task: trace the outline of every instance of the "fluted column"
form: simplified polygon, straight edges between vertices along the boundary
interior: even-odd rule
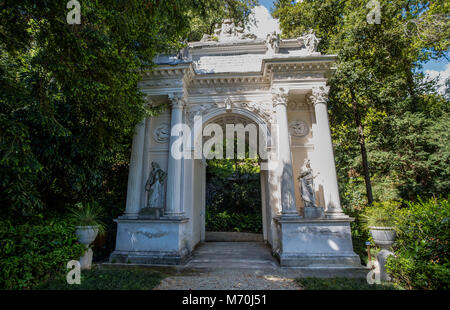
[[[298,212],[296,208],[293,172],[288,125],[287,110],[287,103],[288,95],[286,90],[282,88],[278,88],[272,92],[273,103],[275,108],[278,127],[278,160],[279,164],[278,168],[281,186],[281,195],[282,217],[291,216],[299,216]]]
[[[328,218],[335,218],[346,217],[342,210],[340,202],[337,178],[334,156],[331,134],[329,123],[327,105],[329,87],[325,86],[320,86],[312,89],[311,101],[314,106],[317,126],[317,133],[315,133],[315,138],[318,158],[321,172],[323,179],[323,185],[325,205],[326,208],[325,213]]]
[[[169,147],[168,175],[167,178],[167,188],[166,203],[165,216],[172,217],[179,217],[183,215],[183,212],[181,208],[181,197],[182,159],[174,157],[172,153],[172,147],[175,141],[178,139],[179,135],[173,136],[171,132]],[[169,99],[171,102],[171,131],[175,125],[182,123],[182,119],[184,102],[184,98],[182,93],[174,93],[169,95]]]
[[[142,184],[142,179],[143,153],[145,134],[145,121],[143,121],[137,125],[134,132],[132,144],[132,149],[130,161],[130,165],[128,179],[127,195],[126,204],[125,216],[131,218],[137,218],[140,209]]]

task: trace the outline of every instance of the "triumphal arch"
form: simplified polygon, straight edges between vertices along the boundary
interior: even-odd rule
[[[222,25],[218,25],[213,35],[205,35],[201,41],[190,43],[176,55],[160,55],[155,59],[156,67],[144,73],[140,86],[151,105],[167,107],[157,116],[149,117],[136,127],[133,139],[125,214],[116,220],[118,226],[116,248],[110,257],[110,261],[152,264],[183,264],[198,244],[205,240],[205,188],[206,154],[200,148],[213,134],[211,129],[226,129],[228,124],[256,125],[258,136],[247,137],[246,141],[258,146],[261,165],[261,194],[263,222],[263,236],[282,266],[297,267],[336,266],[360,266],[360,259],[353,251],[350,227],[351,219],[343,213],[340,202],[333,148],[327,111],[328,79],[332,73],[336,56],[317,53],[318,39],[312,31],[298,38],[282,40],[277,33],[269,34],[266,39],[258,38],[227,20]]]

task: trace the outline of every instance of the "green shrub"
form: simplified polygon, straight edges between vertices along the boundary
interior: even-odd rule
[[[394,252],[397,257],[390,256],[387,263],[387,270],[395,280],[402,286],[409,289],[450,289],[450,252],[449,248],[450,232],[450,205],[447,199],[431,199],[427,201],[409,202],[405,202],[407,207],[397,211],[396,222],[397,237],[394,246]]]
[[[58,219],[51,219],[49,220],[40,220],[39,223],[14,225],[9,221],[4,220],[0,222],[0,289],[29,289],[54,275],[62,272],[66,267],[68,261],[74,259],[78,260],[83,251],[83,246],[77,242],[73,225],[66,220]]]
[[[41,290],[150,290],[157,286],[164,276],[160,273],[150,269],[139,267],[121,267],[107,268],[98,266],[93,268],[90,270],[82,270],[81,275],[80,284],[67,284],[65,276],[58,276],[49,280],[38,287]]]
[[[228,213],[227,211],[219,212],[216,210],[209,210],[206,214],[206,231],[224,231],[245,232],[262,233],[262,218],[261,214],[254,214],[232,213]]]
[[[262,229],[261,188],[259,173],[260,169],[257,159],[241,159],[243,160],[216,159],[208,160],[207,173],[206,196],[206,230],[211,231],[225,231],[248,232],[260,233]]]
[[[363,223],[368,230],[370,226],[382,227],[391,227],[395,226],[395,215],[400,205],[400,203],[396,201],[387,201],[385,202],[374,202],[372,206],[369,206],[365,208],[362,215],[362,219]]]

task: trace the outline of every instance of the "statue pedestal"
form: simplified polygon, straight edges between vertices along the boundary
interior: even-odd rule
[[[354,219],[348,217],[344,219],[330,219],[324,218],[310,219],[298,217],[288,218],[281,218],[275,218],[278,225],[280,240],[280,246],[278,252],[281,266],[292,267],[361,267],[360,258],[353,250],[351,235],[350,224]]]
[[[323,218],[325,217],[324,213],[324,209],[320,207],[304,207],[304,217],[307,218]]]
[[[168,219],[170,218],[152,219],[129,219],[125,217],[120,217],[114,221],[118,224],[117,230],[116,247],[115,251],[111,255],[109,261],[112,263],[124,263],[174,265],[183,264],[189,255],[190,251],[187,246],[188,242],[184,238],[186,226],[188,222],[188,218]]]

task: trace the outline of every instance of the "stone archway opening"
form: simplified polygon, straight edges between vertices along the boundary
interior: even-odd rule
[[[233,141],[228,141],[224,138],[224,149],[227,143],[234,143],[235,147],[234,158],[210,159],[206,160],[206,166],[205,229],[205,241],[223,241],[227,242],[248,241],[263,241],[263,228],[261,196],[261,184],[259,158],[249,158],[249,144],[247,138],[246,149],[246,157],[242,159],[238,159],[236,148],[237,141],[236,137]]]
[[[203,189],[201,193],[203,200],[198,213],[201,219],[201,239],[186,266],[194,268],[245,268],[249,269],[260,268],[264,269],[275,268],[278,264],[272,253],[271,233],[272,211],[269,204],[268,181],[268,172],[261,168],[266,159],[260,157],[260,144],[263,148],[270,142],[266,125],[257,115],[236,109],[228,111],[218,109],[206,116],[202,126],[202,132],[209,125],[219,125],[223,133],[223,159],[209,159],[197,160],[196,171],[202,171],[194,176],[195,184]],[[227,140],[227,125],[251,130],[252,126],[258,130],[264,130],[264,134],[258,134],[255,142],[250,132],[245,131],[244,142],[244,158],[238,158],[238,134],[234,133],[231,140],[229,134]],[[234,145],[232,156],[227,158],[226,149],[229,144]],[[256,156],[251,156],[251,147],[257,147]],[[203,146],[210,137],[203,136]]]
[[[203,123],[203,132],[207,126],[212,125],[220,127],[223,133],[222,157],[216,158],[203,158],[204,171],[202,180],[204,192],[204,196],[201,214],[202,241],[211,242],[267,242],[268,225],[267,221],[266,186],[265,172],[261,170],[260,143],[266,144],[267,133],[261,135],[257,130],[262,130],[259,125],[263,122],[256,117],[251,118],[236,111],[231,112],[215,113]],[[244,129],[244,134],[239,137],[238,128]],[[233,151],[231,157],[227,149],[232,145]],[[243,143],[244,155],[240,148],[239,143]],[[203,136],[203,144],[210,138]],[[256,137],[252,131],[256,130]],[[237,141],[243,137],[244,141]]]

